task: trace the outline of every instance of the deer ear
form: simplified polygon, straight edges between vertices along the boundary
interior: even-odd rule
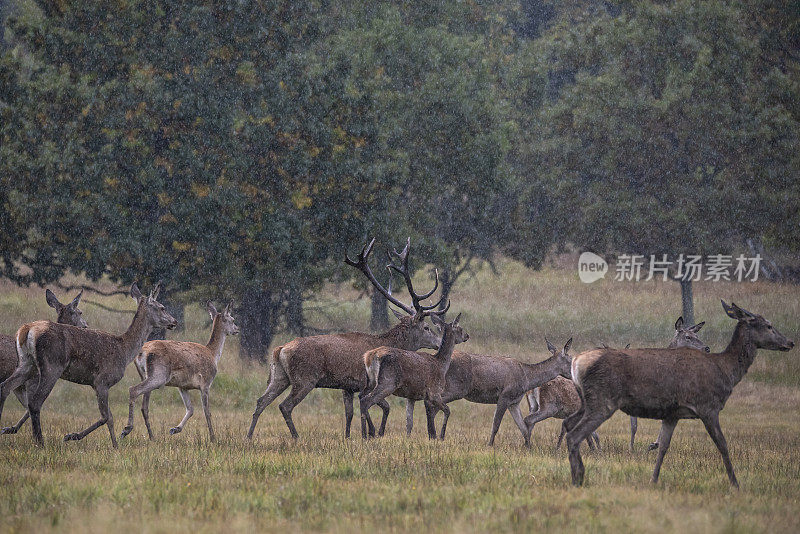
[[[81,290],[78,294],[73,300],[70,304],[73,310],[77,308],[80,302],[82,296],[83,290],[82,288]]]
[[[157,300],[159,296],[161,289],[162,285],[162,282],[163,281],[159,280],[151,292],[151,295],[150,295],[153,300]]]
[[[548,351],[549,351],[554,354],[558,351],[557,350],[547,338],[545,336],[545,339]]]
[[[207,310],[213,320],[217,314],[218,313],[215,307],[211,301],[208,301],[206,305]]]
[[[391,307],[390,308],[391,312],[394,314],[397,319],[402,321],[404,317],[408,316],[407,315],[398,311]]]
[[[131,286],[130,291],[130,296],[134,299],[138,301],[142,298],[142,295],[135,281]]]
[[[58,311],[64,306],[59,302],[57,298],[51,290],[46,289],[46,300],[49,306],[53,308]]]
[[[571,347],[573,340],[571,337],[567,342],[564,347],[564,354],[567,354]]]
[[[682,329],[684,325],[684,320],[682,316],[680,316],[677,320],[675,324],[675,330],[677,331]]]
[[[704,321],[688,328],[688,330],[694,333],[695,333],[699,332],[702,327],[703,327],[705,323]]]
[[[441,329],[442,329],[445,323],[444,319],[439,315],[437,314],[431,314],[430,317],[431,321],[437,326]]]

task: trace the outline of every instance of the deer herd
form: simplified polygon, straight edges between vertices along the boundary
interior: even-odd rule
[[[758,349],[788,351],[795,345],[761,316],[722,301],[724,312],[736,322],[730,342],[723,352],[715,353],[696,336],[704,323],[687,326],[680,317],[675,324],[675,334],[668,348],[620,349],[603,346],[572,356],[570,339],[560,349],[545,339],[550,358],[533,364],[499,356],[464,352],[455,349],[471,337],[460,323],[460,312],[451,323],[444,320],[451,302],[425,303],[439,288],[438,273],[432,290],[421,294],[414,289],[409,268],[410,241],[387,267],[403,277],[412,305],[405,304],[377,281],[368,264],[375,239],[364,246],[355,260],[345,255],[345,263],[357,269],[397,310],[398,324],[382,334],[348,333],[300,337],[274,349],[269,361],[270,377],[265,393],[258,398],[246,439],[252,439],[261,413],[288,388],[290,392],[278,406],[293,439],[299,436],[291,415],[295,407],[315,388],[341,389],[345,415],[344,434],[349,438],[355,393],[359,394],[362,438],[384,435],[390,407],[386,399],[391,395],[406,398],[406,433],[412,433],[415,402],[424,401],[429,439],[445,439],[451,401],[459,399],[496,406],[488,445],[492,445],[504,415],[508,411],[521,434],[526,447],[530,447],[532,430],[537,423],[551,417],[563,419],[557,450],[565,434],[573,484],[582,485],[585,473],[579,446],[585,440],[591,449],[601,449],[597,428],[619,409],[631,417],[630,449],[634,451],[637,417],[661,420],[661,431],[649,450],[658,449],[652,482],[658,482],[660,469],[679,419],[700,419],[720,453],[731,485],[739,488],[718,417],[732,391],[750,367]],[[13,337],[0,335],[0,413],[11,391],[28,411],[14,426],[3,428],[1,433],[16,433],[30,416],[34,440],[43,445],[40,410],[59,378],[94,388],[101,418],[84,430],[64,436],[64,441],[79,440],[106,424],[113,447],[118,447],[108,400],[109,389],[122,379],[128,365],[133,362],[142,381],[129,389],[129,416],[120,438],[132,433],[136,400],[142,396],[142,415],[150,440],[154,438],[149,419],[150,392],[165,386],[177,386],[187,412],[170,434],[180,433],[194,413],[188,390],[198,389],[211,441],[215,440],[209,405],[209,392],[215,377],[226,338],[239,332],[228,304],[221,313],[210,303],[206,306],[213,324],[207,345],[178,341],[146,341],[154,329],[173,328],[178,324],[158,300],[160,283],[145,297],[134,282],[129,291],[138,307],[128,330],[120,336],[88,328],[79,308],[81,293],[65,306],[47,289],[46,302],[57,311],[57,322],[37,321],[22,325]],[[374,404],[383,410],[377,431],[368,412]],[[526,398],[531,412],[524,417],[519,404]],[[438,433],[434,419],[440,410],[444,415]]]

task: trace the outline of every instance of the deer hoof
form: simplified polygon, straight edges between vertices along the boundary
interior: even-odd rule
[[[16,434],[18,430],[14,427],[5,427],[0,430],[0,434]]]
[[[652,451],[658,449],[659,445],[658,442],[654,442],[649,445],[647,450],[650,451]]]
[[[170,429],[169,433],[172,435],[179,433],[182,431],[182,428],[178,427],[174,427]]]
[[[65,435],[64,438],[63,438],[65,442],[75,440],[80,440],[81,436],[77,433],[72,433]]]

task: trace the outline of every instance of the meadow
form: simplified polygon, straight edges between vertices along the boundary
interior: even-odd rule
[[[628,452],[629,419],[619,412],[599,429],[603,451],[585,454],[586,486],[571,488],[566,452],[553,450],[561,421],[549,420],[536,426],[532,450],[526,450],[511,418],[506,414],[494,449],[486,446],[494,407],[455,401],[445,442],[430,442],[425,435],[424,410],[418,407],[412,437],[405,437],[404,400],[393,398],[387,436],[364,443],[359,436],[357,408],[352,439],[343,438],[343,412],[340,391],[315,390],[293,413],[301,439],[292,441],[275,401],[262,415],[253,442],[244,440],[256,399],[268,384],[268,368],[240,361],[236,338],[229,339],[210,398],[218,443],[209,443],[197,392],[192,393],[196,414],[180,435],[167,434],[185,413],[177,391],[171,388],[153,393],[150,412],[156,439],[150,443],[137,407],[134,431],[113,450],[105,427],[79,442],[62,443],[63,434],[85,427],[99,417],[94,395],[90,388],[60,382],[41,411],[46,447],[33,447],[29,423],[17,435],[0,437],[0,531],[77,530],[102,533],[115,528],[144,532],[285,531],[379,529],[391,531],[531,531],[543,528],[584,532],[711,532],[800,532],[800,358],[796,349],[785,353],[761,351],[743,382],[738,385],[720,417],[742,490],[730,490],[719,454],[699,421],[681,421],[676,431],[657,486],[648,483],[656,454],[645,450],[657,434],[659,422],[640,420],[636,452]],[[472,337],[462,350],[507,355],[535,362],[547,357],[543,335],[559,346],[573,335],[575,354],[603,342],[618,346],[662,346],[669,342],[680,307],[680,287],[674,282],[618,282],[608,279],[585,286],[573,270],[550,266],[536,273],[511,262],[499,262],[499,277],[486,270],[456,286],[452,295],[452,311],[463,311],[461,323]],[[716,352],[725,348],[735,323],[724,314],[718,299],[732,301],[771,320],[780,331],[797,342],[800,331],[800,287],[761,282],[695,284],[695,319],[707,321],[700,337]],[[309,324],[334,331],[367,330],[369,300],[348,285],[330,286],[306,306]],[[0,282],[0,331],[11,334],[24,321],[52,316],[40,288],[20,288]],[[90,326],[117,332],[126,329],[135,303],[131,299],[86,294],[82,308]],[[187,308],[185,330],[169,337],[206,343],[209,331],[207,315],[197,304]],[[139,380],[131,365],[124,380],[112,389],[111,402],[117,434],[126,425],[128,388]],[[3,414],[4,427],[23,414],[19,403],[10,396]],[[95,304],[129,312],[110,312]]]

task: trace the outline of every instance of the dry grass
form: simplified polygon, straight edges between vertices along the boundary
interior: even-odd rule
[[[267,384],[267,369],[243,365],[236,359],[236,341],[227,346],[221,373],[212,389],[211,402],[219,443],[210,445],[200,409],[180,436],[166,434],[184,413],[176,391],[155,391],[150,409],[157,440],[148,443],[138,410],[135,431],[113,451],[104,428],[80,442],[62,443],[59,437],[93,422],[98,416],[93,394],[88,388],[60,383],[42,411],[46,448],[32,447],[29,425],[17,436],[0,436],[0,529],[14,531],[53,529],[103,531],[117,527],[138,531],[323,530],[341,531],[377,527],[398,531],[528,531],[540,528],[598,531],[790,532],[799,530],[800,468],[800,367],[796,354],[761,352],[748,377],[737,388],[721,416],[742,490],[731,492],[718,454],[699,422],[681,422],[657,486],[648,483],[654,457],[643,450],[657,433],[658,422],[640,420],[637,454],[627,452],[628,418],[619,413],[599,429],[604,451],[586,455],[586,487],[571,489],[566,454],[552,452],[559,422],[549,420],[537,426],[532,451],[523,450],[517,429],[507,416],[494,449],[486,447],[493,408],[456,401],[446,443],[430,443],[424,436],[424,410],[418,410],[414,436],[405,438],[402,403],[395,398],[387,438],[367,442],[343,439],[341,397],[337,391],[314,391],[293,413],[302,439],[292,443],[276,405],[264,411],[253,444],[243,440],[255,399]],[[584,286],[571,271],[547,270],[538,274],[507,262],[499,279],[484,272],[460,286],[452,296],[454,310],[465,310],[462,322],[472,335],[468,350],[503,353],[534,361],[545,357],[542,335],[561,343],[573,334],[578,351],[602,342],[654,346],[666,344],[680,307],[677,283],[619,283],[608,280]],[[704,339],[717,351],[725,346],[734,324],[720,309],[718,298],[730,299],[771,319],[782,332],[796,339],[800,324],[800,288],[759,283],[751,284],[697,284],[697,320],[707,320]],[[347,287],[331,287],[319,302],[326,305],[309,316],[313,324],[338,330],[366,328],[368,303]],[[0,286],[0,331],[9,333],[26,320],[51,316],[40,290]],[[114,331],[124,330],[131,315],[105,312],[87,303],[84,308],[89,324]],[[134,369],[112,391],[112,408],[119,433],[127,415],[127,388],[136,381]],[[208,321],[198,306],[187,310],[187,328],[180,339],[206,341]],[[17,402],[10,397],[3,418],[6,424],[23,413]],[[107,305],[132,309],[130,299],[87,297]]]

